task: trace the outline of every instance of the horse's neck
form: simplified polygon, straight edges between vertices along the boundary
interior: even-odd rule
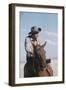
[[[40,46],[42,45],[38,45],[34,47],[37,49],[42,49],[40,48],[44,49],[44,45]]]

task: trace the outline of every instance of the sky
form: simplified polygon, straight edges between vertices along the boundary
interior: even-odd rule
[[[24,45],[25,37],[29,35],[27,34],[31,31],[31,27],[34,26],[40,27],[42,30],[39,34],[39,38],[38,36],[39,40],[43,43],[42,44],[46,41],[47,41],[47,43],[45,47],[46,55],[47,59],[48,58],[54,59],[52,58],[58,58],[58,25],[57,27],[58,23],[58,17],[57,13],[46,13],[32,12],[20,12],[19,17],[19,31],[20,29],[19,34],[19,55],[20,61],[26,61],[26,54]]]

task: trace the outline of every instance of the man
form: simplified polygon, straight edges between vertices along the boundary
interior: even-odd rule
[[[35,48],[33,47],[40,45],[41,47],[41,44],[39,40],[37,39],[38,37],[38,35],[41,30],[41,28],[36,26],[34,26],[31,28],[31,32],[28,33],[30,34],[26,37],[25,42],[25,49],[27,53],[26,57],[27,61],[27,62],[24,69],[24,77],[33,77],[35,72],[38,72],[43,69],[42,63],[40,59],[39,60],[39,56],[37,56],[35,52]],[[46,44],[47,43],[43,44],[46,45]],[[38,57],[35,57],[36,56]],[[26,69],[26,67],[27,67],[27,68]]]

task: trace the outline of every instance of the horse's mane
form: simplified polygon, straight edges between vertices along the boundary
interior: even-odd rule
[[[36,58],[37,57],[39,57],[40,61],[41,60],[43,68],[44,67],[46,66],[46,51],[44,50],[44,46],[36,45],[38,46],[34,46],[34,50]]]

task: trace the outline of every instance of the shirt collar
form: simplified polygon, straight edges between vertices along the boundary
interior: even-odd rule
[[[36,41],[38,40],[33,40],[33,38],[31,38],[31,41]]]

